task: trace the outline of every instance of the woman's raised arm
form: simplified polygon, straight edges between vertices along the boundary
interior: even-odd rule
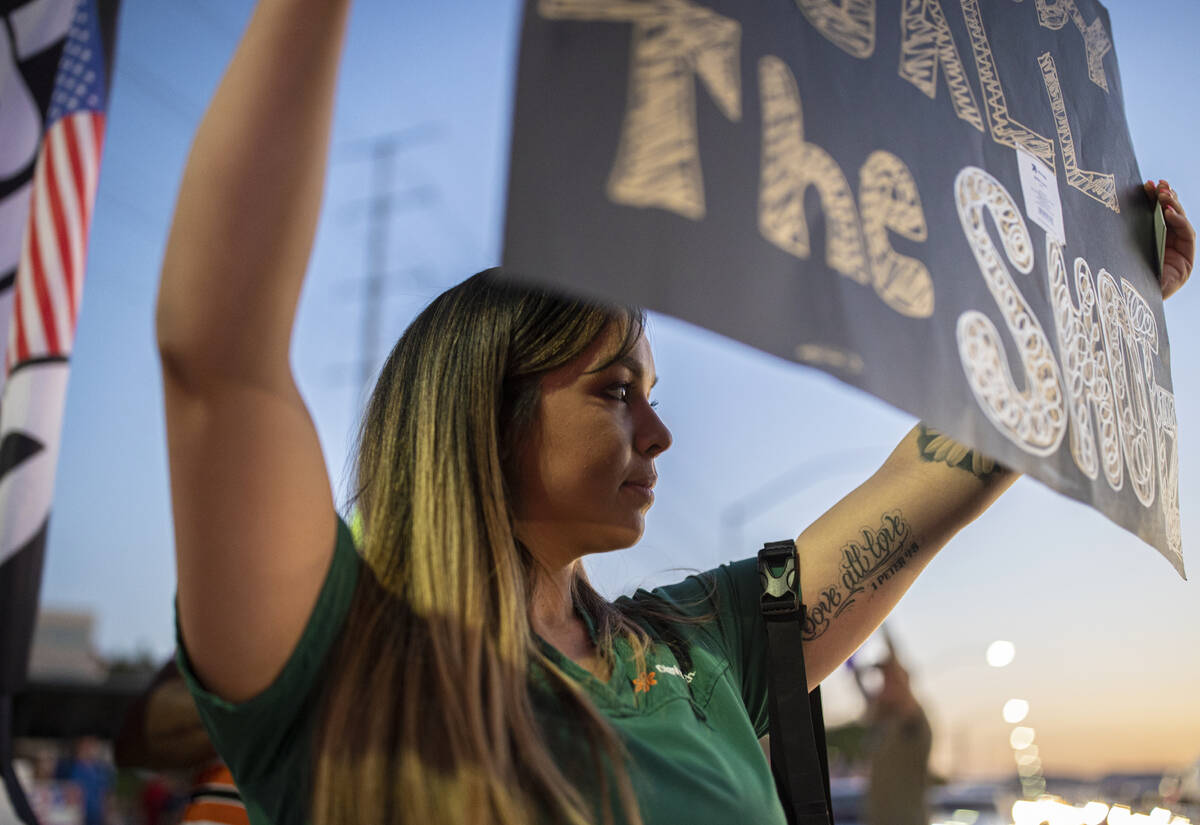
[[[177,558],[179,619],[191,662],[207,688],[229,700],[246,699],[265,688],[282,667],[300,635],[324,579],[335,539],[335,517],[329,481],[314,427],[295,384],[289,362],[290,336],[320,208],[337,71],[350,0],[261,0],[197,133],[183,178],[164,261],[157,310],[157,333],[163,376]]]
[[[1019,475],[920,424],[901,441],[879,470],[814,522],[797,538],[803,601],[807,608],[804,638],[806,664],[810,690],[834,670],[876,629],[930,560],[957,531],[980,515]]]
[[[877,628],[927,563],[955,533],[982,513],[1015,481],[1017,474],[919,424],[897,447],[878,472],[814,522],[796,541],[802,576],[803,600],[808,609],[804,645],[810,690],[838,666]],[[1145,182],[1146,194],[1162,204],[1167,227],[1166,250],[1160,281],[1163,297],[1168,298],[1188,280],[1195,261],[1196,233],[1175,192],[1165,180]]]

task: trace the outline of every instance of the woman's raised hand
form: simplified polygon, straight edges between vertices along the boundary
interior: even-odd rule
[[[1162,207],[1166,228],[1166,238],[1161,277],[1162,295],[1164,299],[1175,293],[1189,278],[1195,261],[1196,241],[1196,231],[1188,219],[1176,192],[1166,180],[1158,180],[1157,185],[1152,181],[1147,181],[1144,186],[1148,196],[1158,201]]]

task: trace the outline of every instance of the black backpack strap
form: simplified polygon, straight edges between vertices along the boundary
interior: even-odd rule
[[[762,585],[760,603],[767,630],[768,652],[768,690],[771,766],[779,795],[790,825],[833,825],[825,735],[819,687],[809,695],[802,647],[804,608],[801,602],[798,562],[794,541],[767,542],[758,555],[758,568]]]

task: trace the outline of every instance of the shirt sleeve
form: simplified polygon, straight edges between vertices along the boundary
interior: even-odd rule
[[[287,800],[282,807],[304,806],[295,810],[264,810],[256,803],[250,811],[254,822],[301,822],[307,806],[312,737],[321,675],[329,653],[344,624],[362,565],[348,527],[339,517],[333,556],[322,587],[302,635],[276,679],[259,695],[242,702],[229,702],[208,691],[197,677],[189,659],[176,614],[177,662],[216,750],[228,765],[249,807],[261,800]]]
[[[756,557],[723,565],[675,584],[659,587],[650,592],[639,590],[632,598],[636,600],[650,598],[662,601],[685,615],[696,617],[709,615],[712,619],[696,627],[692,634],[695,643],[706,645],[727,660],[751,721],[758,736],[766,735],[769,728],[767,693],[767,641],[765,624],[760,611],[760,584]]]

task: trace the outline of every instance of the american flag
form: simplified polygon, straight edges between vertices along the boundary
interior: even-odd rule
[[[82,0],[77,5],[59,63],[41,151],[36,166],[28,216],[17,274],[6,358],[6,374],[23,362],[68,356],[71,349],[82,290],[88,229],[96,189],[104,127],[107,90],[104,47],[94,0]]]
[[[83,284],[88,231],[96,189],[105,118],[111,42],[119,0],[0,0],[0,53],[0,99],[0,155],[0,344],[6,344],[0,396],[0,739],[10,735],[12,698],[24,688],[38,601],[69,365]],[[6,782],[8,801],[21,819],[33,825],[35,817],[17,784]],[[0,741],[0,759],[12,752],[8,742]]]

